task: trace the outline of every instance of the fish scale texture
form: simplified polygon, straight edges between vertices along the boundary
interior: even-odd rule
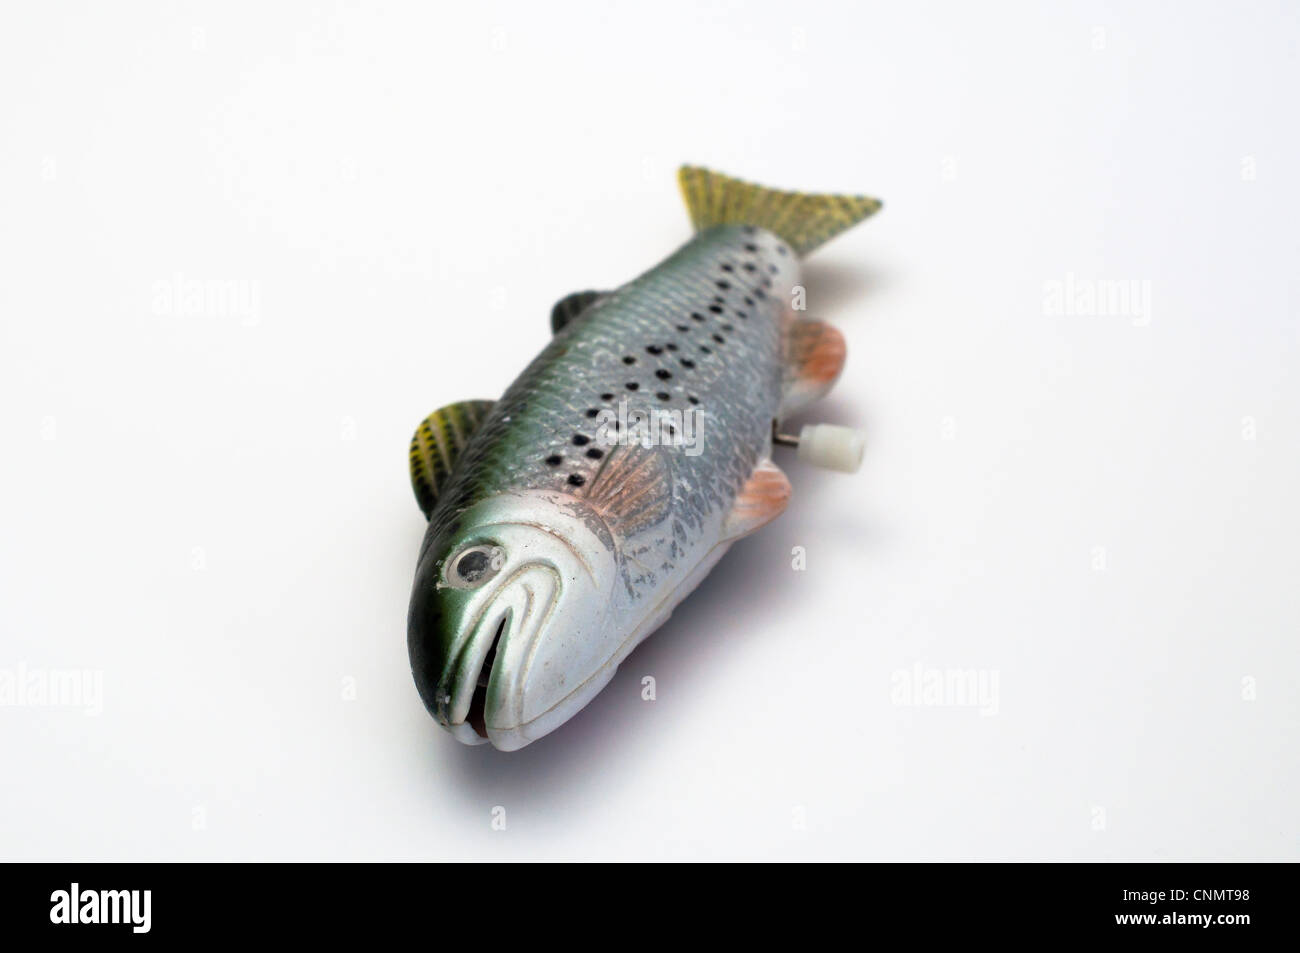
[[[621,540],[628,588],[648,587],[709,539],[769,446],[771,427],[782,398],[783,316],[799,271],[795,257],[780,238],[759,228],[738,225],[715,227],[700,234],[659,265],[610,294],[564,328],[509,387],[471,437],[433,512],[425,547],[456,522],[457,515],[486,497],[517,490],[548,489],[584,499],[604,493],[617,528],[621,517],[637,530]],[[660,411],[697,414],[702,453],[692,454],[683,446],[609,446],[598,431],[605,410],[618,414],[624,401],[628,417]],[[653,488],[639,493],[614,481],[613,455],[660,455],[654,466],[667,469],[660,501]],[[619,508],[655,507],[653,522],[638,521]]]

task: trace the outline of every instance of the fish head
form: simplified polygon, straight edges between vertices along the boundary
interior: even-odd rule
[[[616,541],[601,516],[582,500],[560,493],[539,490],[507,493],[484,499],[430,532],[417,571],[408,620],[408,646],[414,679],[427,709],[458,739],[469,744],[491,743],[501,750],[515,750],[556,728],[584,706],[613,676],[612,658],[621,638],[611,619],[618,564]]]

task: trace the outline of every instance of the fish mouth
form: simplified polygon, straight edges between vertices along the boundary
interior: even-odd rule
[[[489,683],[502,638],[505,634],[511,620],[512,611],[508,610],[501,618],[486,656],[478,672],[469,710],[465,720],[482,741],[489,741],[486,721],[486,711]]]
[[[548,491],[529,491],[490,497],[461,515],[468,527],[462,539],[445,544],[449,553],[471,541],[487,540],[502,551],[505,565],[480,589],[451,588],[440,579],[439,561],[426,560],[417,579],[408,637],[417,684],[432,716],[460,742],[470,745],[489,743],[501,750],[519,749],[558,724],[556,706],[572,714],[567,700],[607,660],[612,602],[619,573],[614,537],[600,514],[576,499]]]
[[[536,647],[544,637],[547,623],[564,593],[560,575],[553,567],[536,563],[519,567],[486,601],[478,624],[455,665],[448,671],[444,723],[460,741],[475,745],[491,741],[494,729],[514,730],[522,718],[524,692]]]

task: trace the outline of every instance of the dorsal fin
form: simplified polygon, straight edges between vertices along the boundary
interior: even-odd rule
[[[834,327],[824,322],[808,319],[799,319],[788,322],[785,331],[783,390],[780,417],[784,418],[826,395],[830,391],[843,369],[846,357],[846,346],[842,334]]]
[[[781,237],[801,256],[880,209],[880,200],[858,195],[809,194],[770,189],[697,167],[683,166],[679,171],[679,182],[693,223],[698,232],[719,225],[735,224],[761,227]]]
[[[554,305],[551,315],[551,327],[553,334],[559,331],[607,296],[606,292],[589,290],[573,293],[563,298]]]
[[[426,518],[430,516],[439,491],[445,483],[466,443],[494,405],[494,401],[476,400],[450,404],[433,412],[419,426],[412,437],[409,454],[410,476],[417,501]]]
[[[755,469],[738,494],[722,527],[722,541],[728,541],[750,534],[774,519],[784,511],[790,499],[792,488],[783,471],[769,460],[763,460]]]

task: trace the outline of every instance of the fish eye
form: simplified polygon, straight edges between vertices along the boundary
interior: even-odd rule
[[[504,562],[504,552],[500,547],[484,545],[473,545],[461,551],[449,560],[446,578],[449,585],[459,588],[474,588],[485,582],[499,571]]]

